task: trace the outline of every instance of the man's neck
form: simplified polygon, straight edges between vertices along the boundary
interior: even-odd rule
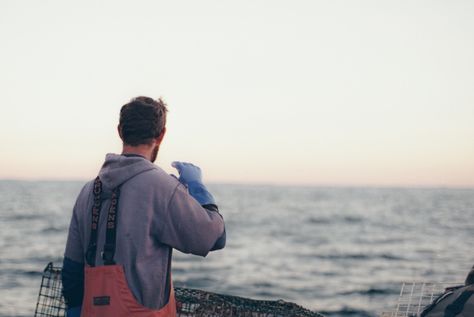
[[[147,145],[129,146],[131,145],[123,145],[122,154],[123,155],[137,155],[141,156],[150,161],[151,161],[152,153],[152,149]]]

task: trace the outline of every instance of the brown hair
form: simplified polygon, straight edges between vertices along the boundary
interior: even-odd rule
[[[150,144],[153,139],[160,136],[166,124],[166,120],[167,106],[161,98],[157,100],[144,96],[133,98],[129,103],[128,103],[121,107],[120,115],[119,128],[121,132],[121,137],[124,143],[128,145],[135,146],[142,144]]]

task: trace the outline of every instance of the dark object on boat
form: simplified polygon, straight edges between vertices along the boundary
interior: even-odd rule
[[[474,316],[474,266],[469,273],[465,281],[465,285],[448,288],[446,290],[421,312],[420,317],[470,317]]]
[[[470,285],[474,284],[474,265],[471,269],[472,270],[468,273],[468,277],[467,275],[465,282],[465,285]]]
[[[287,302],[281,300],[273,301],[256,300],[234,296],[217,294],[200,290],[181,288],[175,288],[175,294],[177,302],[177,317],[218,317],[222,316],[245,317],[325,317],[317,312],[311,311],[293,303]],[[61,274],[61,268],[55,267],[49,262],[44,271],[34,317],[65,317],[65,303],[62,295]]]
[[[468,286],[459,286],[446,289],[444,293],[434,300],[431,304],[426,307],[420,315],[420,317],[470,317],[474,316],[474,295],[474,285],[470,285]]]

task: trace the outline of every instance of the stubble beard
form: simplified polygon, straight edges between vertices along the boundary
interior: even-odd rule
[[[159,148],[159,145],[156,145],[152,152],[151,161],[153,164],[156,160],[158,155]]]

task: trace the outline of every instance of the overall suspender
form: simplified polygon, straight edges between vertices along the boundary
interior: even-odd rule
[[[116,187],[112,192],[110,205],[108,210],[106,228],[106,237],[104,247],[101,254],[105,266],[115,265],[114,257],[116,248],[116,241],[118,209],[118,205],[120,193],[120,187]],[[87,264],[91,267],[96,267],[96,262],[97,242],[100,216],[102,204],[102,183],[99,177],[97,176],[94,182],[93,190],[94,200],[91,212],[91,230],[89,242],[85,257]],[[171,296],[174,291],[172,285],[171,270],[172,248],[169,248],[168,270],[165,287],[165,289]]]
[[[115,263],[114,259],[116,243],[117,215],[120,191],[118,187],[112,191],[111,201],[108,212],[106,230],[106,239],[103,251],[101,254],[105,265],[114,265]],[[100,213],[102,204],[101,200],[102,196],[102,183],[99,177],[95,178],[93,191],[94,197],[94,201],[92,209],[91,231],[90,238],[86,254],[86,261],[89,266],[94,267],[95,263],[97,248],[97,241]]]

